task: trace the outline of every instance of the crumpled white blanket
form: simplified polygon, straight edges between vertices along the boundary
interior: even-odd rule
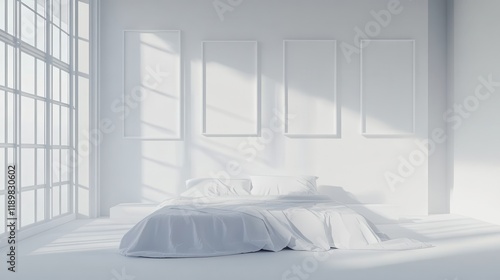
[[[279,251],[287,247],[294,250],[325,251],[333,248],[344,249],[391,250],[405,250],[431,247],[431,245],[419,241],[407,239],[384,240],[383,235],[363,217],[344,205],[332,201],[326,196],[306,195],[308,196],[261,196],[208,197],[194,198],[179,197],[168,199],[161,204],[156,211],[135,225],[121,240],[120,253],[127,256],[154,257],[202,257],[227,255],[252,252],[262,250]]]

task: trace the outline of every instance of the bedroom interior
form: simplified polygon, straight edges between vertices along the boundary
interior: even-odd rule
[[[500,251],[499,185],[500,97],[500,38],[497,34],[499,1],[489,0],[0,0],[0,219],[1,279],[269,279],[300,280],[311,279],[500,280],[497,262]]]

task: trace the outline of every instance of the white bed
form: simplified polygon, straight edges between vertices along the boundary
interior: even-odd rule
[[[320,258],[315,265],[316,270],[309,269],[311,259],[321,252],[283,250],[277,253],[262,251],[255,253],[206,258],[166,258],[160,259],[130,258],[119,254],[117,249],[123,236],[133,225],[121,219],[117,220],[103,218],[93,220],[83,219],[77,220],[22,241],[18,253],[20,264],[18,272],[14,274],[4,269],[0,269],[0,279],[27,280],[35,279],[76,280],[126,280],[148,280],[171,279],[176,280],[225,279],[254,280],[302,279],[297,275],[285,274],[290,270],[298,266],[308,276],[307,280],[322,280],[326,279],[347,280],[369,279],[374,280],[500,280],[500,269],[497,264],[500,253],[500,227],[464,217],[453,215],[441,215],[426,217],[403,217],[405,222],[377,225],[381,230],[393,238],[409,237],[433,244],[435,247],[423,250],[387,251],[345,250],[330,250],[327,259]],[[0,250],[2,255],[7,253]]]
[[[168,199],[159,206],[157,210],[135,225],[123,238],[120,245],[120,253],[127,256],[148,257],[199,257],[218,256],[254,252],[262,250],[279,251],[285,248],[304,251],[327,251],[333,248],[341,249],[400,250],[427,248],[432,245],[418,241],[405,238],[386,241],[385,235],[379,232],[376,227],[362,216],[344,205],[335,202],[326,196],[309,194],[298,195],[248,195],[177,197]]]

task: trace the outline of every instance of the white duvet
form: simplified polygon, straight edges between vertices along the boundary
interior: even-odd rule
[[[288,247],[294,250],[323,251],[333,248],[342,249],[404,250],[430,247],[425,243],[408,239],[385,240],[382,234],[363,217],[347,207],[331,201],[328,197],[308,195],[306,196],[267,196],[263,197],[253,196],[188,198],[182,197],[169,199],[162,203],[157,210],[134,226],[121,240],[120,253],[127,256],[156,257],[198,257],[217,256],[253,252],[261,250],[278,251]]]

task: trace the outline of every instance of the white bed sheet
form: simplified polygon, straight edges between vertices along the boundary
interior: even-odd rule
[[[168,199],[159,206],[157,210],[134,226],[122,239],[120,246],[120,253],[127,256],[154,257],[197,257],[218,256],[252,252],[262,250],[279,251],[287,247],[294,250],[317,251],[324,251],[332,249],[402,250],[426,248],[432,246],[419,241],[408,239],[384,240],[384,235],[380,232],[363,217],[348,207],[332,201],[327,196],[315,195],[303,196],[254,196],[190,198],[182,197]]]

